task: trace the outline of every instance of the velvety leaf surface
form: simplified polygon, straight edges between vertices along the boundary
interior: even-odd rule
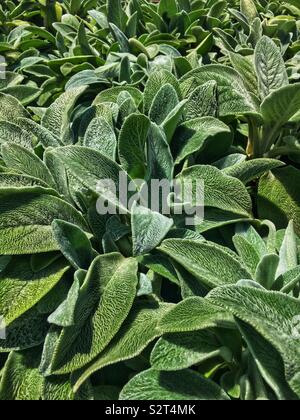
[[[161,320],[159,324],[160,330],[164,333],[169,333],[186,332],[206,329],[228,324],[233,320],[230,314],[225,310],[216,305],[212,304],[209,300],[199,297],[192,297],[186,299],[179,303],[166,314]]]
[[[287,85],[289,83],[284,61],[281,52],[274,42],[268,36],[263,36],[256,45],[255,54],[255,63],[259,84],[259,88],[262,98],[264,98],[277,89]]]
[[[130,359],[140,354],[150,342],[160,335],[160,331],[157,327],[158,323],[163,315],[167,312],[171,305],[165,304],[159,304],[152,302],[141,302],[134,305],[128,317],[115,337],[104,351],[88,366],[78,373],[78,378],[76,382],[75,389],[79,388],[84,381],[95,372],[106,366],[125,360]]]
[[[184,370],[180,372],[161,372],[151,369],[134,377],[123,389],[120,396],[120,400],[207,400],[228,400],[227,395],[214,383],[195,372],[190,370]]]
[[[0,384],[0,400],[6,401],[27,400],[39,400],[41,396],[43,379],[38,370],[38,358],[39,356],[38,351],[30,350],[22,353],[12,352],[10,355],[5,365]]]
[[[83,93],[86,88],[81,86],[80,88],[72,89],[62,94],[47,110],[42,120],[42,125],[66,144],[70,144],[72,141],[72,137],[69,126],[69,118],[72,111],[79,96]]]
[[[135,204],[132,209],[132,225],[133,247],[133,255],[136,256],[148,253],[159,245],[165,237],[173,225],[173,220],[158,213],[139,205]]]
[[[227,310],[251,326],[277,349],[284,361],[285,367],[285,375],[290,385],[295,392],[300,396],[299,381],[299,365],[300,361],[299,344],[299,334],[297,333],[295,321],[300,313],[300,301],[277,292],[272,292],[246,287],[233,287],[231,286],[218,289],[212,292],[209,300]]]
[[[168,255],[180,264],[198,279],[203,284],[210,288],[230,283],[235,283],[241,279],[246,278],[252,278],[245,268],[242,264],[237,255],[228,252],[225,248],[209,242],[205,243],[201,243],[188,240],[173,239],[169,239],[164,241],[160,248],[160,250]]]
[[[107,346],[118,331],[126,318],[131,308],[136,294],[137,280],[137,263],[132,259],[121,259],[116,255],[97,257],[92,264],[84,284],[81,289],[81,294],[75,315],[75,326],[63,329],[56,346],[51,365],[51,371],[60,374],[68,373],[81,368],[94,359]],[[92,299],[88,298],[91,294]]]
[[[14,255],[38,253],[53,251],[58,249],[57,243],[53,236],[52,231],[51,224],[54,219],[60,219],[68,221],[81,227],[87,229],[86,223],[79,212],[66,202],[54,196],[43,194],[38,190],[25,192],[26,190],[15,191],[11,189],[7,189],[0,192],[0,252],[4,255]]]
[[[35,273],[31,269],[29,258],[19,257],[12,259],[0,276],[0,312],[4,318],[5,322],[8,327],[11,323],[32,307],[50,291],[62,278],[69,268],[63,260],[59,260],[45,269]]]
[[[182,90],[186,90],[189,80],[196,79],[197,83],[200,85],[213,80],[217,83],[218,98],[219,110],[220,116],[232,115],[242,113],[253,112],[257,112],[257,103],[249,93],[246,88],[240,75],[232,68],[220,65],[209,65],[201,68],[193,70],[183,77],[181,81]]]
[[[213,117],[202,117],[204,118],[199,118],[188,121],[181,125],[176,132],[176,137],[173,142],[172,148],[176,154],[176,163],[178,164],[190,155],[194,153],[200,157],[205,154],[208,159],[214,160],[223,155],[229,148],[232,142],[232,134],[228,126],[227,126]]]
[[[148,131],[150,127],[150,121],[147,117],[140,114],[133,114],[127,118],[121,130],[119,140],[119,157],[124,170],[133,178],[143,178],[146,170],[145,158],[145,154],[144,152]]]
[[[229,176],[225,174],[217,168],[207,165],[197,165],[183,171],[179,176],[180,181],[184,184],[185,182],[192,183],[193,187],[192,205],[201,205],[202,203],[197,203],[198,196],[201,191],[201,184],[197,185],[196,181],[198,180],[203,182],[204,194],[204,205],[217,208],[226,211],[245,216],[250,216],[252,206],[251,199],[245,187],[240,180]]]
[[[172,371],[185,369],[205,361],[211,358],[219,356],[219,344],[213,335],[205,331],[193,331],[195,332],[171,334],[164,335],[156,344],[151,354],[151,364],[154,369],[162,371]]]
[[[295,225],[295,229],[298,234],[300,231],[300,214],[299,205],[300,201],[299,188],[297,188],[298,182],[300,179],[300,171],[290,165],[289,167],[275,170],[261,178],[259,185],[258,198],[258,208],[260,217],[269,219],[275,223],[279,228],[283,228],[287,226],[289,220],[293,220]]]
[[[19,118],[23,117],[25,118],[29,117],[29,114],[25,109],[19,102],[18,100],[10,95],[6,95],[6,94],[0,92],[0,110],[1,120],[5,120],[7,121],[14,122]]]

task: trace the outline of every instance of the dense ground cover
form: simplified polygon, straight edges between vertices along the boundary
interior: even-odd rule
[[[152,400],[241,399],[300,399],[300,143],[300,0],[274,1],[161,0],[157,3],[144,0],[73,0],[57,1],[16,0],[1,2],[0,11],[0,399],[88,400],[141,399]],[[157,211],[146,209],[139,195],[152,180],[167,181],[174,187],[168,199],[170,214],[165,214],[166,200],[159,200]],[[188,200],[176,190],[174,181],[183,186],[204,182],[204,220],[187,224],[188,208],[202,206],[194,186]],[[125,184],[131,182],[131,205],[127,208],[98,181],[109,178],[118,186],[120,172],[126,173]],[[117,214],[100,214],[101,207],[117,208]]]

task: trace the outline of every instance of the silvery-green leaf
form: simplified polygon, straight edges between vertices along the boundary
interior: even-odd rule
[[[125,259],[117,254],[108,254],[97,258],[93,261],[86,278],[85,282],[81,288],[79,298],[74,317],[74,326],[64,328],[56,344],[51,363],[45,373],[65,374],[80,369],[89,363],[104,350],[114,337],[129,313],[136,295],[137,280],[137,262],[133,259]]]
[[[15,98],[24,106],[25,106],[31,103],[35,100],[41,95],[42,91],[40,88],[34,86],[26,85],[20,85],[16,86],[11,86],[4,89],[2,89],[2,93],[9,95]]]
[[[245,154],[238,153],[234,153],[232,154],[228,154],[230,155],[224,157],[213,163],[213,167],[214,166],[221,170],[229,169],[230,167],[246,161],[247,157]]]
[[[247,223],[241,223],[236,226],[236,234],[244,237],[251,245],[255,247],[260,257],[263,257],[267,251],[267,248],[266,243],[264,240],[259,234],[255,228]]]
[[[165,278],[178,285],[178,280],[177,275],[172,263],[167,256],[161,253],[156,252],[152,252],[151,254],[144,255],[137,258],[140,263],[154,272]]]
[[[54,236],[58,244],[59,248],[62,253],[72,265],[76,270],[81,269],[88,269],[93,258],[93,252],[91,244],[86,234],[77,226],[71,223],[61,220],[55,219],[52,223],[52,228]]]
[[[113,207],[119,207],[128,213],[127,203],[124,203],[119,200],[119,190],[123,188],[127,189],[127,183],[130,181],[127,175],[118,164],[113,161],[99,152],[95,150],[86,147],[72,146],[65,146],[67,147],[58,148],[47,153],[48,155],[60,160],[64,167],[66,169],[82,184],[91,190],[108,200]],[[123,173],[125,178],[125,185],[120,186],[120,174]],[[113,184],[115,191],[111,190]],[[109,185],[105,182],[109,180]]]
[[[0,144],[11,143],[19,145],[32,150],[32,146],[34,138],[31,133],[29,133],[25,130],[16,124],[9,121],[0,120]]]
[[[159,245],[165,237],[173,225],[173,220],[159,213],[146,208],[135,203],[131,210],[131,222],[132,226],[133,248],[133,255],[136,256],[146,254]]]
[[[217,113],[218,106],[217,99],[217,85],[215,81],[210,81],[205,83],[194,90],[189,96],[185,106],[185,114],[186,120],[194,119],[199,117],[210,116],[215,117]]]
[[[150,128],[148,133],[147,148],[147,157],[148,157],[146,178],[150,180],[155,179],[162,180],[166,179],[170,181],[173,179],[174,163],[170,148],[168,144],[167,139],[163,130],[155,124],[151,122]]]
[[[266,254],[259,263],[256,270],[255,276],[255,280],[265,288],[269,290],[271,289],[275,281],[276,277],[276,272],[278,268],[279,262],[279,258],[277,254]]]
[[[280,288],[282,293],[290,293],[300,282],[300,267],[298,264],[298,266],[288,271],[287,271],[277,278],[276,282],[276,286],[278,284]]]
[[[115,24],[111,23],[110,22],[109,27],[114,38],[116,42],[117,43],[118,43],[120,50],[123,53],[129,53],[130,49],[130,47],[128,39],[126,36]]]
[[[128,96],[124,100],[122,99],[120,103],[118,97],[119,112],[119,119],[122,124],[126,118],[131,114],[136,113],[138,110],[135,102],[132,96],[127,92],[126,92]],[[122,91],[119,96],[119,97],[122,96]]]
[[[234,115],[239,114],[257,112],[258,110],[258,104],[256,99],[250,94],[246,88],[242,78],[234,69],[221,65],[213,65],[215,64],[201,67],[191,71],[184,76],[181,80],[181,86],[184,87],[191,79],[195,79],[198,85],[202,85],[209,81],[213,81],[217,82],[219,113],[220,116]]]
[[[264,241],[257,232],[252,226],[240,224],[238,225],[236,230],[236,234],[233,238],[233,242],[238,253],[250,271],[253,277],[254,278],[258,265],[267,252],[267,248]]]
[[[171,84],[167,83],[162,86],[154,98],[149,112],[149,116],[152,122],[156,123],[157,125],[161,125],[164,121],[170,112],[178,105],[179,101],[178,96],[175,89]]]
[[[54,219],[60,219],[68,221],[77,225],[85,230],[88,230],[85,220],[77,210],[66,202],[52,195],[43,194],[41,190],[12,189],[0,190],[0,253],[4,255],[17,255],[39,253],[59,250],[58,246],[52,232],[51,224]]]
[[[12,168],[16,171],[34,178],[39,179],[49,186],[55,189],[56,185],[54,180],[49,170],[42,160],[37,156],[29,150],[19,145],[7,143],[1,146],[2,157],[4,161],[8,168]]]
[[[112,127],[104,118],[99,117],[93,119],[89,125],[85,134],[84,140],[83,142],[84,146],[92,148],[99,151],[99,152],[113,160],[115,160],[117,144],[116,136]]]
[[[248,19],[250,23],[252,23],[254,19],[258,16],[258,12],[254,1],[252,0],[241,0],[240,3],[240,10],[243,15]]]
[[[244,287],[253,287],[255,288],[264,289],[264,287],[260,285],[260,284],[253,280],[243,279],[244,280],[240,280],[237,284],[237,286]]]
[[[69,189],[67,174],[66,168],[58,157],[54,154],[52,152],[53,149],[50,148],[44,152],[44,161],[54,179],[57,186],[57,189],[61,195],[63,195],[68,201],[72,202]]]
[[[220,121],[212,117],[203,117],[187,121],[178,127],[172,146],[175,153],[177,164],[192,154],[194,154],[199,157],[204,156],[209,160],[216,160],[227,152],[232,143],[233,137],[230,128]]]
[[[181,100],[181,95],[179,83],[173,74],[166,70],[162,69],[163,70],[159,70],[152,72],[146,84],[144,94],[144,112],[148,115],[154,99],[159,91],[164,85],[169,84],[174,88],[178,96],[178,99]]]
[[[234,224],[241,222],[249,222],[253,221],[252,216],[245,216],[239,215],[233,212],[221,210],[217,208],[210,207],[206,207],[204,214],[204,220],[200,223],[196,223],[198,233],[203,233],[211,230],[217,228]]]
[[[261,105],[261,112],[266,123],[270,126],[270,130],[274,131],[289,121],[289,119],[295,115],[299,111],[300,103],[300,83],[296,83],[294,84],[281,87],[270,93],[264,100]]]
[[[280,161],[273,159],[259,158],[257,159],[251,160],[238,163],[227,168],[223,169],[223,172],[230,176],[235,177],[239,179],[245,184],[247,184],[257,178],[259,178],[265,173],[271,170],[284,166],[284,163]]]
[[[180,400],[228,400],[229,398],[225,392],[215,383],[205,378],[195,371],[189,370],[183,370],[179,372],[162,372],[151,369],[137,375],[126,384],[120,395],[120,400]]]
[[[296,233],[300,233],[300,192],[298,187],[300,180],[300,171],[295,167],[290,166],[282,168],[276,169],[265,175],[260,179],[258,191],[258,214],[261,219],[267,219],[271,221],[276,225],[277,229],[285,228],[292,219],[294,223],[294,228]]]
[[[0,400],[5,401],[31,400],[36,401],[41,398],[42,387],[43,379],[38,370],[38,362],[39,352],[35,350],[29,350],[21,353],[15,352],[11,352],[5,364],[0,384]]]
[[[208,288],[212,288],[226,284],[233,284],[242,279],[247,278],[251,278],[251,276],[236,255],[225,248],[211,242],[197,242],[189,240],[172,239],[168,239],[164,241],[159,249],[180,264]]]
[[[59,195],[56,191],[48,187],[44,182],[39,179],[30,176],[24,175],[15,174],[7,173],[0,173],[0,189],[17,188],[21,188],[26,187],[27,191],[31,187],[35,190],[38,186],[42,190],[43,188],[46,194],[53,195]]]
[[[121,1],[119,0],[107,0],[107,18],[108,22],[114,23],[117,26],[122,30],[124,30],[126,25],[127,20],[127,16],[122,7]]]
[[[183,195],[185,192],[185,183],[193,185],[192,198],[192,205],[199,205],[203,204],[198,202],[198,195],[202,200],[202,193],[204,195],[204,205],[207,206],[234,213],[246,217],[250,215],[252,206],[251,199],[245,187],[239,179],[228,176],[218,169],[212,166],[206,165],[197,165],[183,171],[179,176],[179,180],[181,181],[183,188]],[[202,182],[204,183],[202,187]]]
[[[230,52],[229,55],[231,63],[237,72],[243,76],[244,83],[249,92],[250,92],[258,97],[258,83],[257,76],[255,72],[253,56],[244,56],[238,53]]]
[[[44,269],[36,273],[33,272],[30,265],[30,260],[26,257],[15,257],[0,274],[0,312],[4,319],[6,326],[8,326],[42,299],[45,295],[49,293],[62,278],[69,268],[64,261],[60,259]]]
[[[280,249],[279,256],[279,264],[278,268],[276,272],[276,278],[288,271],[293,269],[297,267],[298,263],[298,251],[296,235],[294,230],[294,226],[293,221],[290,221],[285,233],[284,239]]]
[[[114,86],[114,87],[104,90],[97,95],[93,103],[93,105],[97,105],[98,104],[111,102],[116,104],[120,93],[125,91],[129,93],[133,98],[137,106],[139,106],[143,100],[143,96],[142,92],[138,89],[132,86]]]
[[[241,287],[227,286],[225,287],[216,289],[211,292],[209,300],[214,304],[220,306],[251,326],[277,349],[283,359],[285,366],[285,373],[287,381],[295,393],[300,397],[300,355],[299,350],[300,338],[299,331],[300,301],[278,292],[271,292],[253,288]]]
[[[252,244],[247,241],[247,239],[240,235],[235,235],[233,238],[233,242],[238,253],[247,267],[248,267],[249,271],[252,275],[252,277],[254,277],[256,270],[261,258],[261,256],[258,250]]]
[[[27,131],[32,133],[43,146],[44,148],[53,147],[58,147],[62,145],[62,144],[59,139],[54,136],[54,134],[34,121],[29,119],[30,118],[19,118],[16,122],[19,126]]]
[[[255,329],[248,324],[242,321],[237,319],[236,322],[240,330],[243,335],[259,369],[262,375],[271,388],[272,388],[280,400],[292,400],[297,399],[296,395],[290,389],[286,381],[283,362],[279,353],[268,341],[255,331]]]
[[[278,89],[289,84],[288,77],[283,57],[280,50],[271,38],[264,36],[257,43],[255,51],[255,63],[259,86],[259,89],[262,99]]]
[[[150,126],[150,120],[145,116],[141,114],[131,114],[125,121],[121,129],[119,136],[118,152],[121,164],[124,169],[132,178],[143,178],[145,174],[146,168],[145,144]]]
[[[17,119],[22,117],[25,118],[30,118],[29,114],[16,98],[13,97],[0,92],[0,112],[1,120],[5,120],[11,122],[17,122]]]
[[[176,15],[178,10],[177,2],[174,0],[161,0],[158,6],[158,13],[163,17],[169,17],[169,18]]]
[[[1,90],[6,87],[10,86],[14,86],[19,84],[20,82],[21,84],[24,79],[24,76],[21,75],[13,72],[7,71],[5,73],[5,78],[1,78],[0,81],[0,88]],[[1,71],[0,70],[2,76],[3,74],[2,69]]]
[[[184,108],[185,108],[186,100],[181,100],[183,101],[179,102],[167,116],[163,122],[161,126],[163,129],[165,133],[167,138],[167,142],[170,144],[172,140],[177,127],[180,122],[183,118]]]
[[[206,330],[204,329],[233,325],[233,317],[223,309],[218,306],[213,304],[208,300],[201,297],[190,297],[182,301],[172,308],[164,315],[159,323],[159,328],[162,333],[171,333],[188,332],[200,330]]]
[[[160,335],[160,331],[156,328],[159,321],[171,305],[165,304],[160,304],[150,301],[136,303],[133,307],[128,317],[115,337],[106,349],[89,365],[80,371],[74,389],[77,390],[86,379],[94,373],[106,366],[130,359],[140,354],[147,346],[151,342]]]
[[[86,89],[86,86],[82,87],[71,89],[62,94],[56,101],[52,103],[45,113],[42,119],[42,126],[46,128],[58,138],[65,144],[69,144],[73,142],[72,136],[70,128],[70,115],[73,110],[77,100],[83,93]]]
[[[190,297],[197,296],[203,297],[207,295],[209,288],[205,285],[199,279],[194,276],[181,265],[174,261],[172,261],[173,265],[179,281],[180,287],[180,292],[183,299]]]
[[[150,277],[152,274],[152,279],[155,273],[153,272],[149,272],[147,276],[146,274],[140,272],[138,289],[137,293],[137,297],[143,296],[147,296],[152,294],[153,293],[153,289],[152,280]]]
[[[167,334],[160,338],[152,351],[150,360],[152,368],[163,371],[172,371],[185,369],[205,361],[211,358],[220,356],[220,345],[214,336],[210,332],[204,331],[194,331],[194,332]]]

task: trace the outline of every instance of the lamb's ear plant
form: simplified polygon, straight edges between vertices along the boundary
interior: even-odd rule
[[[300,400],[300,207],[299,181],[300,76],[299,5],[297,1],[254,1],[168,0],[30,1],[5,1],[0,6],[0,117],[0,400]],[[167,198],[161,189],[168,184]],[[160,191],[150,190],[158,182]]]

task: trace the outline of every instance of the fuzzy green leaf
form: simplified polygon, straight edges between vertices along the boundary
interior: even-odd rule
[[[78,378],[74,389],[77,390],[86,379],[92,374],[106,366],[122,361],[130,359],[140,354],[147,346],[151,342],[160,335],[160,331],[157,329],[157,325],[162,316],[163,316],[171,305],[165,304],[159,304],[152,302],[141,302],[134,305],[128,317],[115,337],[106,349],[87,367],[78,373]]]
[[[49,130],[53,134],[58,138],[65,144],[69,144],[72,143],[72,136],[70,128],[70,115],[75,105],[78,98],[82,95],[86,88],[86,86],[82,87],[71,89],[62,94],[46,111],[42,119],[42,126]]]
[[[28,258],[20,257],[17,259],[12,259],[0,276],[0,312],[4,318],[5,322],[7,326],[35,305],[41,299],[54,288],[54,287],[62,278],[69,268],[64,261],[60,259],[52,264],[48,267],[36,273],[32,271]]]
[[[193,275],[202,283],[209,288],[213,288],[225,284],[233,284],[242,279],[252,278],[249,273],[239,260],[238,256],[230,252],[225,248],[211,242],[205,242],[201,243],[189,240],[172,239],[168,239],[164,241],[159,249],[180,264]]]
[[[180,372],[161,372],[151,369],[139,374],[126,384],[121,393],[120,400],[179,400],[229,400],[226,394],[219,386],[195,372],[190,370],[184,370]]]
[[[24,189],[17,190],[11,189],[0,190],[0,253],[6,255],[16,255],[38,253],[54,251],[59,249],[52,232],[51,224],[54,219],[61,219],[73,223],[86,230],[88,230],[86,223],[80,213],[74,208],[66,202],[54,196],[43,194],[40,190],[32,189],[28,191]]]
[[[185,369],[205,361],[209,359],[220,355],[219,349],[220,347],[215,337],[210,333],[206,331],[194,331],[194,332],[170,334],[164,335],[156,344],[151,354],[151,364],[154,369],[164,371],[169,371]]]
[[[198,185],[197,180],[204,182],[204,204],[206,206],[217,208],[219,209],[248,217],[251,213],[251,208],[252,206],[251,199],[245,187],[239,179],[228,176],[218,169],[208,165],[197,165],[185,170],[178,176],[184,188],[185,183],[192,183],[193,187],[192,201],[191,205],[201,205],[202,203],[197,202],[198,196],[201,192],[201,184]]]
[[[261,97],[264,98],[274,91],[285,86],[289,83],[284,61],[281,52],[272,39],[264,35],[257,43],[255,51],[255,63]]]
[[[123,169],[133,178],[143,178],[145,174],[146,168],[145,146],[148,133],[150,126],[150,121],[146,116],[139,114],[131,114],[125,121],[120,132],[119,139],[119,156]]]
[[[251,96],[246,88],[241,76],[232,68],[220,65],[209,65],[193,70],[185,75],[181,80],[181,85],[183,90],[186,90],[191,81],[195,80],[199,86],[210,81],[214,81],[217,83],[218,93],[219,115],[222,116],[241,114],[251,112],[257,112],[258,108],[257,100]]]
[[[133,253],[134,256],[146,254],[159,245],[165,237],[173,225],[173,220],[158,213],[139,205],[135,204],[132,209],[132,219]]]
[[[38,351],[32,350],[20,353],[12,352],[9,356],[5,365],[0,384],[0,400],[5,401],[31,400],[36,401],[41,398],[43,379],[38,370],[38,358],[39,356]]]
[[[199,297],[191,297],[184,300],[169,310],[167,314],[163,316],[163,317],[159,323],[159,329],[164,333],[171,333],[188,332],[200,330],[204,330],[210,328],[232,325],[233,319],[231,315],[223,309],[216,305],[212,304],[209,300]]]
[[[63,374],[72,372],[81,368],[90,362],[105,349],[118,331],[126,318],[132,306],[136,294],[137,280],[137,264],[135,260],[121,258],[116,254],[96,258],[90,268],[80,293],[78,305],[76,309],[74,326],[64,328],[56,344],[50,368],[53,373]]]
[[[192,154],[194,154],[198,157],[204,156],[208,160],[214,161],[227,152],[232,143],[233,137],[230,128],[220,121],[212,117],[203,117],[187,121],[178,127],[172,146],[176,156],[176,163],[178,164]]]
[[[116,136],[112,127],[103,117],[93,119],[87,129],[83,142],[84,146],[92,148],[99,151],[104,155],[115,161],[117,144]]]
[[[299,369],[300,371],[300,357],[299,346],[300,342],[299,331],[300,301],[277,292],[270,292],[254,288],[229,286],[214,290],[211,292],[209,300],[213,303],[220,306],[251,326],[277,349],[284,361],[286,378],[293,390],[300,396]]]

